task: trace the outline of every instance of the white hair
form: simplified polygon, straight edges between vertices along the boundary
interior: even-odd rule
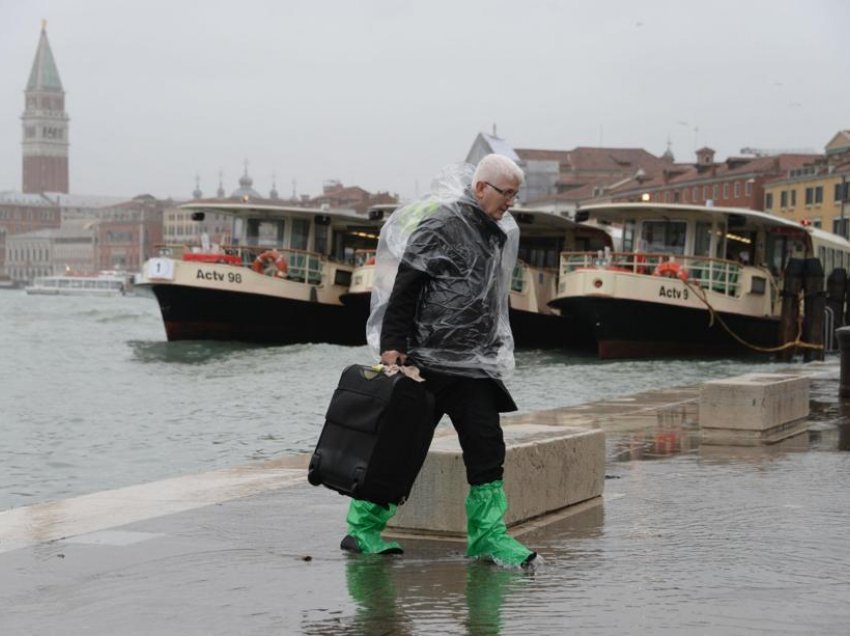
[[[472,178],[472,186],[474,190],[477,183],[487,181],[496,180],[500,177],[505,177],[517,181],[518,186],[524,183],[525,176],[521,168],[512,160],[504,155],[496,154],[488,154],[479,161]]]

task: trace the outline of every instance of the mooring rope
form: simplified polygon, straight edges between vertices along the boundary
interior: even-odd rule
[[[695,295],[705,304],[709,311],[710,315],[709,328],[713,325],[715,318],[728,334],[738,342],[744,346],[759,352],[770,353],[782,351],[794,347],[798,347],[803,349],[824,350],[824,345],[806,342],[801,339],[803,328],[803,317],[798,315],[797,322],[797,336],[794,340],[775,347],[761,347],[748,342],[743,339],[735,333],[725,322],[722,317],[710,303],[705,292],[699,285],[688,280],[682,282],[694,291]]]

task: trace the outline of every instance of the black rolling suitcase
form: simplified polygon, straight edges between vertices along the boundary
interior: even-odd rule
[[[419,382],[400,373],[387,375],[378,367],[351,365],[344,370],[327,411],[325,423],[308,468],[308,481],[314,485],[323,485],[345,495],[383,505],[404,503],[426,457],[434,431],[433,420],[434,400],[423,382]]]

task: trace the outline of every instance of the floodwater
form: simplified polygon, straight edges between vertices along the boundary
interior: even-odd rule
[[[9,608],[7,626],[68,627],[104,635],[120,622],[123,633],[382,634],[484,634],[553,636],[563,634],[845,634],[850,623],[850,417],[850,404],[837,400],[835,383],[814,386],[810,432],[768,448],[702,447],[693,421],[666,419],[642,431],[608,433],[605,492],[601,504],[524,535],[522,540],[543,555],[539,568],[530,572],[500,569],[464,559],[461,545],[408,540],[403,558],[350,557],[335,550],[342,526],[342,497],[319,498],[309,485],[296,487],[284,509],[272,493],[136,524],[134,530],[193,540],[138,548],[151,559],[112,565],[101,575],[85,574],[68,590],[57,582],[41,590],[34,605]],[[2,424],[0,431],[0,509],[311,450],[322,422],[322,415],[342,366],[367,359],[366,349],[319,345],[263,348],[232,344],[166,343],[155,302],[145,298],[86,299],[30,297],[13,291],[0,296]],[[610,362],[552,352],[520,351],[517,371],[510,385],[523,411],[571,405],[756,370],[767,372],[790,366],[731,360]],[[28,554],[21,550],[8,556],[19,570],[56,568],[46,558],[60,549],[69,568],[77,555],[92,555],[94,547],[65,544]],[[300,558],[306,537],[318,552],[310,563]],[[157,606],[139,605],[140,598],[157,599]]]
[[[817,452],[709,458],[682,455],[662,461],[636,461],[617,465],[607,481],[603,505],[522,538],[546,558],[535,572],[510,571],[447,556],[444,549],[405,545],[416,556],[397,559],[349,559],[345,565],[346,584],[354,611],[312,612],[302,634],[449,634],[554,635],[567,634],[846,634],[850,613],[850,558],[847,547],[850,458],[847,454]]]
[[[0,293],[0,463],[0,510],[66,497],[313,450],[326,407],[344,365],[371,362],[366,348],[313,344],[262,348],[238,343],[167,342],[156,302],[152,298],[135,296],[104,298],[29,296],[20,290]],[[522,412],[564,406],[664,387],[698,383],[713,377],[727,377],[754,369],[767,371],[778,365],[736,360],[601,362],[594,358],[547,351],[518,351],[516,374],[508,384]]]

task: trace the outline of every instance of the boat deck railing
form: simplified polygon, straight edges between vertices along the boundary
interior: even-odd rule
[[[734,261],[703,256],[673,255],[666,253],[619,252],[561,252],[559,275],[563,276],[577,270],[598,269],[642,275],[653,275],[660,276],[665,269],[672,275],[699,285],[702,289],[709,289],[730,296],[739,295],[743,265]]]

